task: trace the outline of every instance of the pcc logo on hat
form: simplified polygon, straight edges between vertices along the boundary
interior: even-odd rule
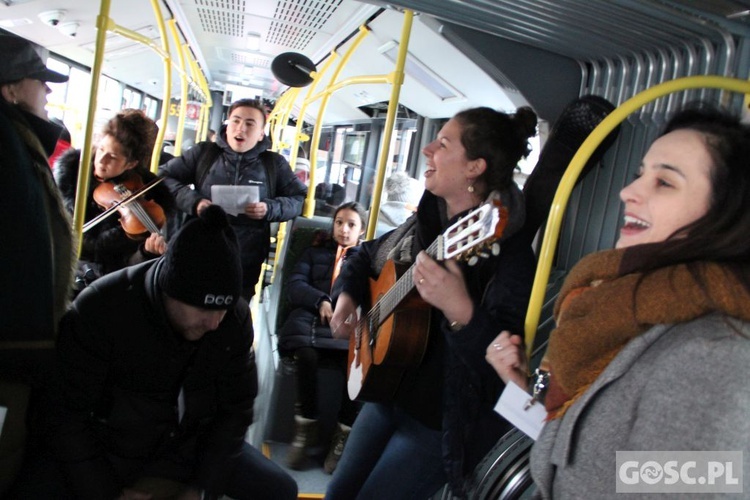
[[[237,302],[242,290],[242,272],[239,247],[235,232],[230,226],[225,212],[217,205],[209,205],[198,218],[190,220],[170,241],[166,252],[162,258],[162,262],[157,281],[163,292],[170,297],[186,304],[205,309],[230,309]]]
[[[19,37],[11,35],[0,35],[0,71],[0,84],[13,82],[28,78],[49,82],[60,83],[68,81],[68,76],[58,73],[47,68],[31,42]]]

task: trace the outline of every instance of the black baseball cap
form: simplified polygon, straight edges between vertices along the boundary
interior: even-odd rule
[[[29,78],[49,82],[60,83],[68,81],[68,76],[58,73],[47,68],[31,42],[19,37],[11,35],[0,35],[0,54],[4,54],[0,59],[0,84],[18,81],[25,78]]]

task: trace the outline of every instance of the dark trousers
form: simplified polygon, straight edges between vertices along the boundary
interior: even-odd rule
[[[295,480],[280,467],[266,457],[259,451],[245,442],[240,452],[217,465],[229,471],[228,479],[223,491],[212,492],[207,498],[219,498],[223,495],[237,500],[264,499],[272,500],[277,499],[292,500],[297,498],[298,489]],[[46,450],[27,460],[13,488],[6,499],[10,500],[39,499],[72,500],[75,496],[72,492],[59,465]],[[167,498],[156,493],[153,498],[157,500]],[[149,484],[157,484],[160,482],[151,480]],[[139,484],[148,484],[144,480]]]
[[[333,388],[341,393],[341,405],[338,412],[338,422],[351,427],[361,405],[357,402],[350,400],[346,386],[346,377],[348,352],[343,350],[327,349],[319,349],[311,347],[303,347],[294,351],[297,374],[297,404],[300,415],[306,418],[317,419],[319,415],[318,402],[318,367],[325,367],[334,368],[342,373],[344,382],[340,388]]]

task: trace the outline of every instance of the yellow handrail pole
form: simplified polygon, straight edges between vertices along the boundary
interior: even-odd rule
[[[283,132],[285,124],[288,122],[288,118],[291,111],[291,105],[301,89],[299,87],[290,89],[278,99],[274,108],[268,117],[269,133],[271,137],[273,151],[280,151],[286,144],[283,143]],[[289,164],[293,167],[293,160],[291,157]]]
[[[171,62],[168,45],[165,45],[165,41],[163,27],[163,17],[161,11],[155,1],[152,0],[152,6],[157,22],[160,26],[162,45],[157,45],[149,38],[137,32],[116,24],[110,20],[108,24],[107,30],[111,32],[145,45],[155,51],[163,60],[165,64],[165,78],[171,79],[171,72],[169,68]],[[163,140],[164,131],[164,127],[161,127],[157,136],[152,154],[151,165],[151,170],[155,172],[158,167],[159,152],[161,151],[161,144]]]
[[[201,109],[204,117],[202,124],[202,128],[198,130],[199,136],[196,138],[197,142],[205,141],[207,137],[210,110],[213,104],[213,102],[207,82],[191,51],[189,53],[188,61],[192,71],[193,79],[198,85],[204,97],[204,102]],[[186,45],[186,50],[189,50],[189,46]]]
[[[395,71],[391,73],[380,75],[363,75],[350,77],[331,85],[311,98],[313,101],[325,96],[330,95],[341,89],[351,85],[362,84],[380,84],[393,83],[395,75]]]
[[[161,121],[162,125],[159,129],[156,141],[156,145],[162,146],[168,120],[169,104],[171,100],[172,72],[171,71],[171,57],[164,19],[157,0],[151,0],[151,4],[155,15],[161,39],[162,44],[164,71],[163,100],[161,115]],[[155,154],[152,158],[151,165],[151,171],[157,174],[159,155]]]
[[[174,151],[174,156],[180,156],[184,135],[184,128],[187,108],[188,88],[187,74],[185,70],[185,59],[176,28],[176,20],[170,19],[167,23],[170,29],[175,45],[178,57],[179,71],[181,86],[180,85],[181,93],[178,120],[176,131]]]
[[[376,173],[376,179],[373,189],[373,196],[369,213],[369,217],[366,240],[374,238],[381,200],[381,196],[387,165],[390,155],[390,147],[399,104],[400,92],[404,79],[404,71],[413,19],[413,11],[405,9],[401,38],[395,69],[393,75],[392,90],[388,107]]]
[[[196,74],[196,69],[192,63],[190,49],[188,44],[186,43],[180,45],[185,62],[185,72],[188,85],[192,84],[194,89],[199,86],[197,82],[198,78]],[[204,121],[207,117],[204,113],[204,106],[202,101],[198,110],[198,116],[196,121],[194,142],[197,143],[201,141],[201,132],[204,126]],[[202,89],[199,88],[201,96],[203,95]]]
[[[580,147],[572,159],[561,180],[552,203],[542,243],[525,323],[525,339],[529,356],[534,342],[554,255],[565,210],[576,181],[584,166],[601,142],[623,121],[632,113],[646,104],[671,93],[698,88],[716,88],[750,95],[750,81],[720,76],[691,76],[676,79],[656,85],[637,94],[622,104],[611,113],[593,130]]]
[[[308,89],[307,93],[300,106],[297,123],[295,129],[294,135],[295,139],[295,147],[302,140],[309,141],[310,137],[301,133],[307,108],[312,101],[311,97],[325,74],[329,71],[333,64],[340,57],[334,50],[326,60],[323,65],[316,73],[313,81]],[[308,193],[304,203],[303,216],[310,217],[314,212],[315,204],[314,195],[315,191],[316,169],[318,142],[312,141],[310,147],[310,170],[308,174]],[[315,131],[321,128],[321,124],[317,123],[314,127],[313,132],[313,137],[315,137]],[[295,163],[296,163],[297,147],[293,150]],[[292,101],[290,107],[290,113],[295,101]],[[316,141],[319,141],[320,132],[318,132]]]
[[[354,52],[359,46],[370,31],[365,26],[361,26],[357,35],[353,40],[351,45],[341,59],[337,67],[332,74],[328,87],[332,87],[335,83],[339,75],[348,62]],[[325,113],[331,92],[323,92],[312,140],[312,145],[317,145],[320,139],[322,119]],[[314,215],[314,198],[308,189],[308,196],[305,201],[305,205],[303,211],[303,215],[309,218]],[[312,147],[310,161],[311,165],[315,165],[317,161],[317,147]],[[314,186],[315,179],[314,168],[311,168],[310,175],[310,186]]]
[[[279,136],[278,149],[281,149],[283,144],[283,133],[291,115],[293,104],[297,97],[301,91],[301,88],[295,88],[290,94],[285,103],[277,120],[277,135]],[[291,144],[289,144],[290,150],[290,165],[294,170],[297,156],[298,138],[293,136]]]
[[[82,249],[82,231],[85,215],[91,168],[92,141],[94,122],[97,105],[97,97],[105,47],[107,28],[110,22],[109,16],[111,0],[101,0],[100,11],[97,20],[97,28],[96,45],[91,75],[91,84],[89,98],[89,106],[78,176],[73,222],[73,230],[77,237],[77,254],[79,257]]]
[[[275,145],[281,138],[281,130],[283,121],[282,117],[286,108],[289,104],[290,98],[295,98],[299,91],[299,88],[290,88],[278,98],[273,109],[267,117],[270,137],[273,144]]]

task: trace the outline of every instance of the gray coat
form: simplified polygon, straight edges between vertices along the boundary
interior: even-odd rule
[[[684,324],[656,326],[632,341],[621,351],[578,401],[570,407],[562,419],[552,421],[545,426],[531,453],[531,471],[542,498],[621,498],[616,493],[616,451],[679,450],[744,451],[744,492],[750,492],[750,419],[750,386],[747,377],[750,360],[750,324],[731,319],[735,329],[731,328],[727,319],[716,313]],[[638,498],[663,498],[663,494],[638,495]]]

